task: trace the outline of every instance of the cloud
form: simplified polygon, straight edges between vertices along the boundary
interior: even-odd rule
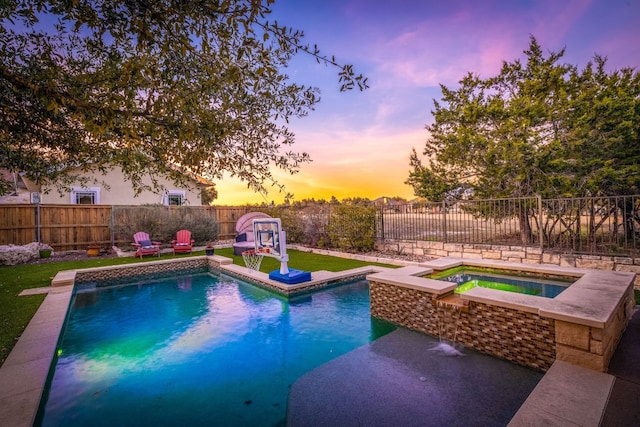
[[[528,45],[529,36],[534,35],[552,50],[560,49],[565,35],[588,9],[592,1],[586,0],[575,0],[568,2],[558,2],[554,1],[536,2],[524,8],[520,2],[467,2],[462,5],[454,2],[450,9],[441,10],[439,15],[427,15],[423,19],[410,22],[408,27],[394,34],[381,32],[368,54],[374,64],[373,80],[385,82],[388,87],[396,85],[411,87],[436,86],[440,84],[453,85],[469,72],[485,77],[498,73],[504,60],[509,61],[522,56],[522,52]]]

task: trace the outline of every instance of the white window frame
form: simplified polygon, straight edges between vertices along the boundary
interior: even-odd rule
[[[94,204],[96,205],[100,204],[100,193],[101,187],[72,187],[72,190],[70,194],[70,204],[77,204],[77,195],[80,193],[94,193]]]
[[[182,190],[167,190],[164,194],[163,200],[163,204],[168,206],[169,205],[169,201],[171,197],[179,196],[181,200],[180,206],[186,204],[186,191]]]

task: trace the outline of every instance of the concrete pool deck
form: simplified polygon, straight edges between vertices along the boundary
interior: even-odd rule
[[[567,419],[568,407],[574,408],[573,413],[582,416],[589,414],[588,419],[571,421],[576,425],[592,425],[617,426],[634,425],[640,417],[640,370],[638,362],[640,358],[640,316],[636,310],[612,359],[609,373],[602,373],[578,367],[562,362],[549,370],[538,384],[542,389],[534,388],[531,396],[522,403],[510,403],[509,411],[520,408],[510,425],[537,425],[543,420],[549,425],[571,425]],[[39,403],[71,298],[73,285],[30,290],[26,294],[44,292],[48,294],[0,370],[0,424],[16,427],[33,425]],[[432,347],[433,338],[414,332],[403,335],[397,334],[387,340],[376,341],[365,347],[376,346],[376,351],[385,355],[387,363],[398,371],[410,372],[414,363],[421,364],[420,357],[424,355],[425,343]],[[370,381],[372,376],[367,376],[373,366],[362,361],[356,365],[341,361],[352,367],[348,377],[332,375],[329,382],[337,386],[347,387],[358,377],[363,381]],[[418,412],[411,412],[412,402],[423,402],[425,398],[418,383],[418,387],[404,387],[402,393],[392,394],[393,402],[409,402],[407,417],[424,421]],[[393,390],[388,383],[411,385],[396,375],[379,375],[375,388]],[[359,389],[360,397],[373,406],[384,405],[371,390]],[[462,397],[468,399],[482,384],[473,381],[473,375],[467,375],[466,380],[470,391]],[[550,398],[545,390],[553,390],[557,394],[552,397],[553,405],[546,409],[540,407],[540,402]],[[345,422],[339,425],[364,425],[360,424],[349,424],[347,420],[358,421],[351,415],[345,415]],[[509,382],[509,374],[503,371],[504,379],[498,374],[498,384],[503,381]],[[455,412],[447,424],[456,426],[457,420]],[[358,349],[344,357],[356,356],[365,349]],[[449,386],[443,383],[441,392],[445,395]],[[521,412],[528,408],[533,408],[533,412]],[[315,394],[311,394],[311,401],[316,401]],[[506,421],[502,414],[499,423]],[[372,425],[383,425],[382,420]],[[489,410],[486,405],[481,411]],[[409,347],[416,349],[409,352]]]
[[[467,426],[471,425],[520,427],[525,426],[595,426],[614,427],[637,426],[640,414],[640,311],[636,311],[612,361],[610,373],[603,373],[558,361],[544,374],[478,353],[470,349],[462,349],[463,356],[452,356],[433,351],[438,339],[405,329],[397,330],[324,365],[304,375],[292,387],[289,399],[288,425],[295,427],[324,425],[357,426]]]

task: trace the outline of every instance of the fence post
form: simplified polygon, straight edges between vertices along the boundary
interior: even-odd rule
[[[380,217],[380,227],[381,241],[384,242],[385,240],[385,236],[384,217],[384,207],[379,205],[378,210]]]
[[[447,223],[446,218],[447,214],[446,203],[443,199],[442,204],[442,210],[441,208],[442,214],[442,239],[443,243],[447,243]]]
[[[114,233],[115,225],[115,216],[114,207],[115,206],[111,205],[110,225],[111,235],[111,248],[115,247],[115,231]]]
[[[40,214],[41,216],[40,209],[40,204],[39,201],[36,205],[36,219],[37,225],[36,223],[37,231],[37,242],[41,244],[41,219]]]
[[[538,226],[539,242],[540,250],[543,251],[544,249],[544,244],[543,221],[543,212],[542,199],[539,193],[536,197],[538,205]]]

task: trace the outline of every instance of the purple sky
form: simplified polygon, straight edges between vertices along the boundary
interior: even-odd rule
[[[328,198],[399,196],[409,199],[414,198],[412,188],[404,184],[409,172],[409,157],[412,146],[421,152],[428,134],[424,126],[432,122],[433,99],[441,99],[439,84],[455,88],[459,80],[470,70],[484,78],[497,74],[503,62],[523,58],[531,35],[535,36],[545,52],[566,49],[564,62],[583,67],[596,53],[607,57],[609,70],[631,67],[640,68],[640,0],[443,1],[397,0],[393,2],[375,2],[363,0],[275,0],[273,17],[281,24],[304,30],[308,44],[317,44],[323,53],[335,55],[338,61],[352,64],[369,78],[370,90],[339,93],[336,69],[320,65],[306,55],[298,55],[287,71],[293,80],[320,88],[322,101],[309,116],[292,122],[290,127],[298,136],[293,150],[309,152],[314,162],[302,166],[300,173],[292,176],[273,171],[298,201],[307,198]],[[265,198],[246,189],[246,184],[226,178],[218,183],[219,205],[282,201],[282,195],[273,189]]]

